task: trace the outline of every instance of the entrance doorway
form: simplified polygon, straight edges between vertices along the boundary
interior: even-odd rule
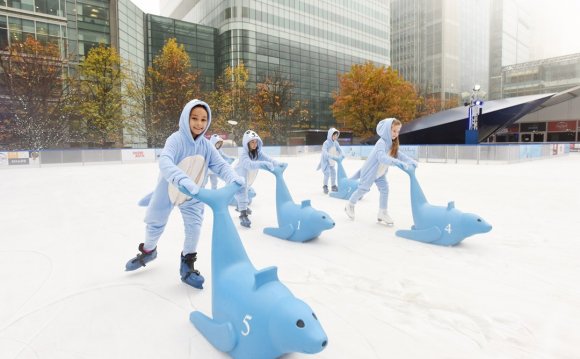
[[[521,136],[521,142],[544,142],[544,137],[545,139],[544,133],[522,133]]]

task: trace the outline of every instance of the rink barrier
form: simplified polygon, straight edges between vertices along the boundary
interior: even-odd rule
[[[491,144],[469,145],[401,145],[400,150],[421,162],[434,163],[470,163],[474,164],[497,163],[512,163],[538,159],[544,159],[567,154],[578,151],[579,144],[561,143],[539,144]],[[40,167],[63,165],[85,165],[115,163],[134,163],[153,162],[157,161],[162,149],[65,149],[63,150],[24,151],[0,151],[0,169],[7,168]],[[270,156],[276,157],[297,156],[314,153],[320,153],[322,146],[264,146],[263,151]],[[374,147],[369,145],[349,146],[345,145],[341,147],[347,158],[366,159]],[[222,149],[228,155],[238,157],[242,151],[241,147],[231,147]]]

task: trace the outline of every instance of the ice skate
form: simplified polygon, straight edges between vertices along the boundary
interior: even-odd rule
[[[248,207],[246,210],[246,212],[248,216],[252,214],[252,210]],[[241,212],[237,207],[236,210],[237,212]]]
[[[194,268],[194,264],[197,258],[197,253],[196,252],[185,255],[181,254],[181,261],[180,270],[181,280],[185,283],[195,288],[203,289],[204,278],[199,271]]]
[[[136,256],[126,263],[126,271],[132,271],[145,266],[149,262],[153,260],[157,257],[157,252],[156,247],[150,251],[145,251],[143,247],[144,247],[144,243],[140,243],[138,248],[140,252]]]
[[[395,223],[389,215],[386,209],[380,209],[378,213],[378,222],[381,223],[391,226]]]
[[[335,185],[334,184],[331,188],[331,191],[334,192],[338,192],[338,187]]]
[[[239,217],[240,221],[240,223],[243,227],[250,228],[251,222],[248,217],[248,215],[247,210],[243,210],[239,213],[241,213]]]
[[[323,189],[324,194],[328,194],[329,192],[328,187],[329,186],[325,185],[324,184]]]
[[[345,211],[347,215],[350,219],[354,220],[355,215],[354,210],[355,205],[352,203],[350,202],[349,201],[345,207]]]

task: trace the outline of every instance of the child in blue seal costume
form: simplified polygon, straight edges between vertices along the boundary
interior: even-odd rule
[[[216,148],[221,156],[228,164],[232,164],[235,159],[225,154],[222,149],[223,141],[222,137],[217,134],[213,134],[209,140],[212,146]],[[211,171],[210,170],[209,177],[210,182],[211,186],[211,189],[217,189],[218,179],[218,175]]]
[[[205,102],[196,99],[187,103],[183,109],[179,121],[179,130],[168,137],[159,159],[160,174],[156,188],[152,195],[140,202],[144,204],[148,204],[145,219],[146,226],[145,241],[138,246],[139,254],[127,262],[126,267],[127,271],[139,269],[157,257],[157,244],[174,206],[178,207],[182,215],[185,228],[185,238],[181,256],[180,275],[183,282],[196,288],[202,288],[204,277],[193,267],[197,257],[196,249],[199,239],[204,213],[204,204],[198,200],[183,195],[178,189],[179,185],[185,188],[192,194],[196,194],[207,181],[207,173],[208,169],[217,174],[227,182],[236,182],[243,185],[244,181],[222,157],[204,136],[211,123],[211,109]]]
[[[248,193],[248,189],[255,180],[258,170],[262,168],[272,171],[275,166],[284,166],[287,164],[276,161],[267,155],[262,151],[263,143],[258,134],[252,130],[248,130],[244,133],[243,140],[243,149],[235,169],[239,175],[243,177],[245,181],[245,185],[236,193],[237,209],[240,213],[239,219],[242,226],[250,228],[251,222],[248,216],[251,212],[248,207],[249,200]]]
[[[362,167],[352,178],[360,178],[358,187],[356,191],[352,193],[345,208],[345,212],[350,219],[354,219],[355,214],[354,210],[356,202],[369,191],[373,183],[375,183],[380,192],[378,221],[387,225],[393,225],[394,223],[387,211],[388,196],[389,190],[386,174],[390,165],[394,165],[402,169],[407,169],[407,165],[417,167],[417,162],[403,153],[399,151],[399,134],[402,124],[400,121],[394,118],[388,118],[380,121],[377,125],[376,131],[380,137]]]
[[[327,134],[327,138],[323,144],[322,149],[320,162],[316,170],[321,169],[324,175],[323,180],[323,191],[326,195],[329,192],[328,185],[329,176],[331,183],[331,190],[334,192],[338,192],[337,181],[337,176],[336,161],[345,157],[338,141],[341,132],[334,128],[330,128]]]

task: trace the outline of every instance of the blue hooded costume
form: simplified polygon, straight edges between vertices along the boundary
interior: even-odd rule
[[[380,193],[379,208],[386,211],[387,206],[389,189],[386,174],[390,165],[403,166],[406,164],[417,166],[416,161],[398,150],[396,158],[389,155],[392,145],[391,128],[394,118],[388,118],[380,121],[377,125],[376,129],[377,133],[380,137],[361,169],[354,174],[352,178],[359,179],[359,184],[357,190],[353,192],[349,200],[350,204],[355,204],[364,194],[368,193],[373,183],[375,183]]]
[[[212,171],[210,171],[209,176],[210,183],[211,185],[211,189],[217,189],[218,177],[219,176]],[[216,147],[216,144],[220,142],[223,144],[223,140],[218,134],[214,134],[209,138],[210,144],[214,147]],[[223,159],[229,164],[230,164],[234,161],[234,157],[229,157],[231,156],[226,155],[221,148],[218,149],[216,148]]]
[[[265,167],[272,169],[275,166],[281,164],[262,152],[263,142],[257,133],[251,130],[249,130],[244,133],[243,140],[243,149],[235,169],[239,175],[245,179],[245,183],[236,194],[236,198],[238,205],[238,210],[241,211],[246,210],[249,202],[248,193],[248,189],[252,184],[256,176],[259,169]],[[253,140],[257,140],[257,147],[254,155],[249,151],[248,143]]]
[[[322,148],[321,157],[317,170],[321,169],[324,175],[323,181],[323,185],[327,186],[329,177],[331,180],[331,184],[334,188],[336,185],[336,166],[335,158],[340,157],[340,156],[345,157],[339,143],[337,139],[335,142],[332,138],[334,133],[338,133],[338,136],[340,136],[340,132],[335,128],[330,128],[327,134],[327,138],[323,144]]]
[[[227,182],[243,182],[229,164],[224,160],[215,147],[211,145],[204,135],[211,123],[211,108],[204,102],[196,99],[187,103],[183,109],[179,121],[179,130],[168,137],[159,159],[160,174],[156,188],[149,202],[145,217],[146,229],[146,236],[143,248],[148,251],[155,249],[174,205],[170,199],[169,192],[169,186],[177,186],[182,185],[192,179],[177,165],[189,158],[203,159],[203,169],[199,187],[206,186],[208,169],[217,174]],[[204,212],[204,204],[195,199],[189,199],[178,205],[183,217],[185,229],[185,239],[183,249],[183,255],[195,252],[199,238]],[[194,139],[190,129],[189,119],[192,109],[200,105],[204,107],[208,115],[207,125],[202,133]]]

